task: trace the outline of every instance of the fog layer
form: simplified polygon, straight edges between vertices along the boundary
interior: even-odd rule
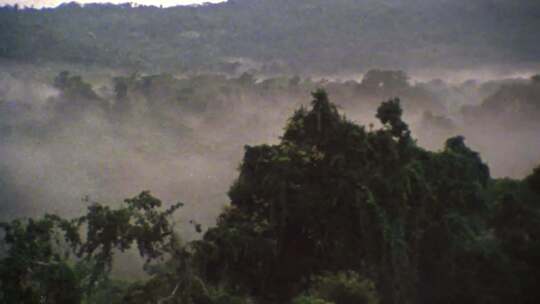
[[[524,177],[540,159],[540,148],[538,114],[538,82],[522,78],[485,82],[475,81],[453,84],[440,80],[413,83],[405,72],[374,70],[364,75],[362,80],[335,81],[280,77],[262,79],[247,73],[238,77],[214,75],[142,75],[102,69],[59,73],[63,67],[54,66],[30,68],[12,64],[5,67],[0,74],[0,183],[2,219],[53,212],[65,215],[76,215],[82,212],[88,198],[114,205],[146,188],[169,204],[180,200],[186,204],[178,220],[184,224],[192,220],[211,226],[217,214],[228,201],[226,193],[236,176],[244,145],[275,143],[293,110],[310,100],[310,91],[323,86],[349,118],[369,128],[378,127],[374,119],[375,109],[381,101],[397,96],[401,97],[407,119],[420,145],[435,150],[441,148],[447,137],[464,134],[468,144],[479,152],[489,165],[494,176]]]

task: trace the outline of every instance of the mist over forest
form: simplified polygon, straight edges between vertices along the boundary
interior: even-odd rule
[[[540,293],[535,286],[540,278],[540,114],[540,2],[492,0],[340,0],[336,1],[232,0],[223,3],[172,7],[66,3],[54,8],[0,7],[0,229],[0,303],[182,303],[205,304],[288,303],[294,304],[415,303],[538,303]]]

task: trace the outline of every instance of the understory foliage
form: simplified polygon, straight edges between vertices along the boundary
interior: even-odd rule
[[[37,303],[45,297],[47,303],[115,303],[190,303],[197,304],[292,303],[296,304],[409,303],[537,303],[540,294],[535,285],[540,279],[540,229],[539,168],[524,181],[491,179],[488,168],[477,153],[466,146],[463,137],[449,138],[441,151],[431,152],[417,146],[402,115],[399,98],[383,102],[376,115],[383,125],[381,129],[369,131],[341,115],[323,90],[314,91],[311,107],[298,109],[289,120],[279,144],[246,147],[238,178],[229,190],[230,203],[219,216],[216,226],[207,230],[201,239],[183,245],[174,232],[170,216],[180,205],[158,212],[161,202],[146,192],[127,200],[124,207],[117,209],[93,203],[85,216],[69,221],[53,215],[38,220],[16,221],[4,225],[6,250],[0,262],[0,301],[8,303]],[[146,262],[147,280],[122,284],[109,278],[115,252],[128,250],[135,245]]]
[[[378,297],[373,282],[369,280],[360,277],[357,273],[349,271],[319,276],[314,278],[312,286],[306,295],[301,295],[293,300],[293,304],[321,302],[340,304],[375,304],[379,303]]]

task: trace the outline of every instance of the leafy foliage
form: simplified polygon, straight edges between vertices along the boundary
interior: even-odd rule
[[[379,302],[374,283],[366,279],[361,278],[357,273],[351,272],[342,272],[335,274],[322,276],[315,278],[313,285],[310,290],[312,294],[318,298],[323,299],[329,302],[337,304],[352,304],[356,303],[361,304],[376,304]]]
[[[300,108],[290,119],[280,144],[272,146],[247,147],[239,177],[230,190],[231,206],[222,213],[216,227],[209,230],[198,244],[207,280],[223,282],[260,297],[274,299],[289,299],[301,291],[307,278],[324,272],[355,271],[366,275],[375,281],[383,303],[395,303],[472,301],[487,293],[489,299],[510,299],[520,293],[517,289],[505,294],[503,287],[513,280],[511,272],[501,266],[505,258],[500,255],[499,245],[490,232],[489,207],[490,179],[489,170],[477,154],[465,145],[463,137],[449,138],[444,151],[428,152],[415,145],[407,125],[401,118],[402,112],[398,100],[391,100],[380,105],[377,115],[385,128],[368,132],[339,115],[323,90],[313,93],[312,109]],[[489,273],[500,273],[500,280],[490,280]]]
[[[47,215],[38,220],[30,219],[26,221],[16,220],[10,223],[3,223],[1,227],[5,230],[4,242],[8,249],[5,256],[0,262],[0,285],[2,289],[0,297],[4,303],[80,303],[85,293],[90,296],[95,287],[106,281],[113,262],[114,250],[126,251],[136,242],[140,255],[149,261],[163,256],[172,237],[172,225],[167,218],[182,205],[177,204],[162,212],[156,210],[162,205],[161,201],[151,196],[149,192],[143,192],[135,198],[125,200],[126,206],[115,210],[95,202],[89,206],[87,215],[73,220],[65,220],[55,215]],[[80,237],[83,226],[87,237]]]
[[[80,281],[72,266],[67,263],[62,252],[59,250],[61,239],[56,235],[55,226],[66,224],[55,217],[46,216],[45,218],[37,220],[30,219],[26,222],[16,220],[9,224],[2,224],[5,233],[4,240],[8,247],[6,255],[0,262],[0,284],[1,288],[0,301],[7,303],[40,303],[44,300],[48,303],[79,303],[82,297],[82,291],[80,287]]]
[[[526,180],[530,189],[538,194],[540,194],[540,166],[539,166],[535,168],[533,172]]]

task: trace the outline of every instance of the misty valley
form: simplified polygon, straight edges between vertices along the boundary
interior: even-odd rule
[[[540,99],[540,41],[534,38],[540,28],[540,4],[535,1],[461,0],[340,0],[336,1],[230,0],[223,3],[168,7],[130,5],[65,3],[53,8],[23,8],[13,4],[0,7],[0,303],[108,303],[257,304],[538,303],[540,297]]]

